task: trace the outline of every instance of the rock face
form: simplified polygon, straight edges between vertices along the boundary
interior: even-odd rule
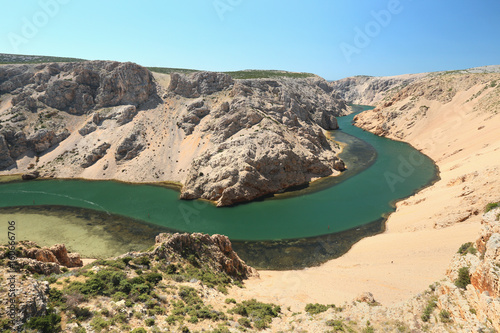
[[[212,265],[214,270],[224,272],[230,276],[239,280],[258,275],[257,271],[243,262],[233,250],[230,240],[226,236],[220,235],[211,235],[197,233],[191,234],[186,233],[182,234],[177,233],[173,234],[160,234],[155,238],[156,246],[154,254],[164,258],[173,253],[184,255],[192,254],[209,264]]]
[[[146,69],[135,64],[99,61],[77,63],[28,65],[10,65],[0,66],[0,95],[10,97],[11,108],[7,108],[0,132],[0,171],[14,164],[10,159],[15,159],[30,150],[40,154],[64,140],[71,134],[67,127],[67,115],[84,115],[95,109],[124,105],[129,106],[117,109],[115,116],[122,125],[128,122],[136,113],[135,107],[152,98],[156,91],[152,74]]]
[[[211,139],[216,145],[193,160],[180,197],[187,199],[201,198],[216,201],[218,206],[228,206],[238,202],[251,200],[266,194],[282,191],[288,187],[306,183],[313,178],[334,175],[343,170],[344,166],[335,153],[335,145],[326,138],[322,130],[329,130],[338,128],[335,116],[348,112],[343,102],[332,97],[330,89],[322,79],[313,78],[300,80],[284,79],[271,80],[267,79],[237,80],[227,94],[228,99],[216,106],[208,104],[208,99],[197,99],[187,105],[184,121],[178,125],[190,136],[196,129],[202,133],[211,133]],[[197,78],[193,77],[179,80],[175,87],[183,91],[179,86],[179,82],[190,82]],[[214,86],[228,88],[226,77],[219,77],[223,82]]]
[[[68,252],[64,244],[57,244],[49,248],[45,247],[41,249],[36,243],[28,241],[23,241],[18,244],[17,258],[18,256],[17,263],[21,269],[23,266],[32,267],[28,269],[41,274],[50,274],[53,272],[60,272],[59,266],[61,265],[69,268],[76,267],[81,267],[83,264],[79,254],[77,253],[68,253]],[[0,248],[0,259],[6,257],[8,252],[6,248]]]
[[[186,75],[175,73],[172,74],[170,83],[168,90],[178,95],[189,98],[196,98],[202,95],[209,95],[228,88],[234,84],[234,80],[227,74],[210,72],[200,72],[190,75]]]
[[[18,95],[14,100],[14,105],[34,110],[47,106],[60,110],[64,110],[74,114],[82,114],[96,107],[98,108],[128,104],[137,105],[147,100],[155,91],[152,75],[147,69],[132,63],[125,63],[97,61],[79,63],[26,65],[8,65],[0,67],[0,94],[11,93]]]
[[[0,134],[0,170],[5,169],[6,169],[14,164],[15,164],[15,162],[10,155],[10,152],[7,143],[4,136]]]
[[[327,81],[318,77],[298,79],[286,78],[236,80],[223,73],[200,72],[192,74],[153,74],[143,67],[129,63],[94,61],[78,63],[0,66],[0,153],[0,174],[38,171],[41,177],[112,179],[134,182],[174,181],[183,184],[181,198],[186,199],[202,198],[214,201],[220,206],[231,205],[285,190],[321,177],[336,175],[347,166],[337,157],[340,147],[326,138],[324,131],[339,128],[335,117],[349,113],[349,108],[334,93]]]
[[[340,98],[350,103],[362,105],[377,105],[387,94],[396,89],[400,89],[404,87],[418,79],[427,76],[424,72],[423,74],[417,74],[403,75],[388,77],[382,77],[360,76],[351,77],[331,82],[330,84],[334,93]]]
[[[498,264],[500,261],[500,221],[498,217],[500,216],[500,209],[494,209],[484,215],[482,222],[483,226],[480,234],[480,238],[476,241],[476,245],[479,251],[484,257],[477,267],[471,274],[471,285],[480,293],[487,292],[491,298],[500,298],[500,268]]]
[[[33,317],[37,317],[44,316],[47,311],[49,299],[49,283],[46,281],[40,281],[33,278],[31,276],[21,279],[20,276],[16,276],[16,298],[17,302],[16,307],[14,323],[13,327],[8,327],[13,331],[22,331],[23,329],[22,325],[28,320]],[[6,278],[13,276],[9,274],[4,274],[0,286],[1,286],[0,297],[3,306],[7,310],[9,297],[8,297],[7,293],[9,289],[9,280]],[[2,316],[2,320],[8,316]]]
[[[84,168],[87,168],[95,163],[104,156],[111,145],[110,144],[105,142],[96,148],[89,154],[84,156],[84,162],[80,165]]]

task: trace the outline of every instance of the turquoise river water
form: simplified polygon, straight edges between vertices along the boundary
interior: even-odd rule
[[[30,206],[32,210],[36,207],[77,207],[129,218],[162,228],[191,232],[217,233],[227,235],[234,243],[240,255],[258,267],[270,267],[269,262],[282,258],[281,264],[270,265],[274,268],[302,267],[341,254],[360,238],[383,230],[383,218],[394,209],[394,202],[411,195],[419,189],[429,184],[438,177],[438,171],[433,161],[407,144],[379,137],[351,125],[354,114],[338,118],[340,130],[331,132],[332,138],[347,145],[341,155],[349,169],[341,176],[326,178],[297,191],[280,194],[274,197],[226,208],[217,208],[209,203],[201,201],[181,201],[177,191],[160,186],[131,184],[107,181],[61,180],[41,180],[26,182],[10,182],[0,185],[0,208]],[[307,259],[311,249],[316,249],[318,260]],[[370,108],[358,106],[359,111]],[[287,257],[284,253],[293,253]]]

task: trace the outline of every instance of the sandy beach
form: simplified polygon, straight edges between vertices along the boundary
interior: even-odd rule
[[[386,231],[382,234],[366,238],[355,244],[347,254],[317,267],[293,271],[260,271],[260,278],[254,278],[247,282],[245,290],[235,288],[230,292],[235,296],[246,298],[258,298],[291,307],[293,311],[302,311],[305,303],[341,304],[352,300],[363,292],[371,292],[377,301],[384,305],[391,305],[404,301],[425,290],[430,284],[443,278],[452,257],[462,243],[476,240],[480,225],[481,214],[487,203],[499,200],[500,138],[497,133],[500,126],[500,116],[495,113],[473,110],[475,103],[464,104],[470,95],[481,89],[479,85],[465,92],[458,93],[452,102],[443,105],[436,101],[421,100],[421,103],[430,106],[427,116],[408,131],[404,118],[394,128],[403,132],[406,141],[433,159],[439,167],[441,179],[433,185],[398,203],[396,211],[388,217]],[[366,112],[367,121],[374,115]]]

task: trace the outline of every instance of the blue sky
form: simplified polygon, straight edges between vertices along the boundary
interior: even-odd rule
[[[391,75],[432,71],[460,69],[500,63],[500,0],[471,1],[467,0],[308,0],[191,0],[95,1],[61,0],[13,1],[1,0],[3,14],[0,23],[0,53],[32,54],[126,61],[131,61],[147,66],[191,68],[219,71],[250,69],[279,69],[314,73],[329,79],[337,79],[354,75]]]

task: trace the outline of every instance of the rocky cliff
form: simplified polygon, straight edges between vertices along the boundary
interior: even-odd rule
[[[363,105],[375,105],[379,102],[384,99],[385,96],[404,87],[418,79],[427,76],[426,72],[421,74],[410,74],[385,77],[359,76],[350,77],[335,81],[330,82],[334,93],[340,98],[348,102],[349,103]]]
[[[335,116],[348,113],[348,108],[342,100],[336,97],[331,86],[324,80],[318,77],[296,79],[286,78],[236,80],[223,73],[198,72],[193,74],[153,74],[137,64],[100,61],[87,62],[0,66],[0,170],[0,174],[24,173],[37,170],[42,177],[110,179],[138,182],[172,181],[183,185],[181,197],[186,199],[205,198],[223,206],[250,200],[322,177],[337,174],[346,167],[337,156],[339,148],[325,137],[324,131],[338,128]]]

